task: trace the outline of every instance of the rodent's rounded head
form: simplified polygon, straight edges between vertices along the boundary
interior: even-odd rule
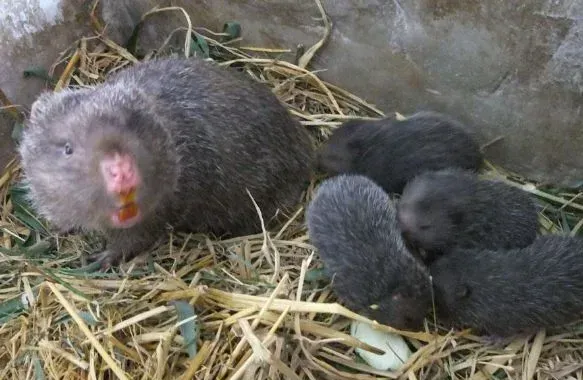
[[[397,329],[417,331],[422,328],[425,317],[431,308],[432,302],[430,285],[428,277],[423,276],[417,284],[411,284],[407,281],[389,293],[385,294],[367,308],[369,309],[362,313],[369,316],[369,318]]]
[[[367,284],[362,286],[358,293],[365,292],[362,296],[361,300],[367,300],[369,304],[360,312],[379,322],[401,330],[418,330],[422,328],[424,319],[432,304],[431,295],[431,286],[429,272],[426,266],[411,255],[403,245],[398,256],[393,258],[388,271],[382,270],[387,268],[379,265],[381,271],[363,280]],[[394,253],[390,253],[383,249],[380,256],[390,260]],[[358,282],[354,280],[354,285],[358,287]]]
[[[370,312],[371,319],[379,321],[386,320],[385,324],[397,329],[404,330],[409,330],[416,331],[421,329],[425,316],[429,310],[424,302],[420,302],[417,298],[405,298],[399,294],[393,294],[388,301],[381,302],[377,305],[372,305],[378,308]]]
[[[464,222],[464,207],[473,188],[465,181],[460,181],[459,173],[465,175],[465,171],[449,170],[426,172],[412,179],[405,187],[402,195],[397,204],[397,219],[401,230],[406,240],[420,248],[427,250],[442,250],[448,248],[456,239],[455,233]]]
[[[440,257],[431,264],[430,271],[432,275],[435,301],[439,318],[444,322],[449,323],[451,318],[455,318],[456,314],[465,308],[467,303],[471,303],[473,298],[471,285],[466,280],[465,271],[467,263],[458,256],[463,256],[478,254],[478,252],[472,251],[468,251],[459,248],[455,248],[447,254]]]
[[[138,222],[158,205],[165,190],[156,188],[166,185],[156,177],[157,167],[152,149],[153,141],[147,141],[137,133],[133,125],[139,125],[143,128],[153,121],[120,105],[114,108],[91,90],[66,90],[56,93],[43,93],[33,104],[30,116],[19,148],[26,183],[29,187],[31,201],[40,214],[60,228],[66,230],[77,228],[92,230],[97,229],[128,227]],[[115,214],[121,212],[120,194],[111,185],[112,174],[108,178],[104,170],[104,163],[110,162],[117,157],[125,157],[125,171],[136,175],[126,183],[135,183],[132,218],[124,223],[115,223]],[[127,189],[122,186],[119,190],[123,193]]]
[[[360,151],[363,146],[362,139],[369,131],[376,127],[370,122],[358,120],[351,120],[344,123],[336,129],[319,150],[317,154],[317,166],[319,170],[332,174],[337,174],[349,172],[353,170],[353,161],[360,155]]]

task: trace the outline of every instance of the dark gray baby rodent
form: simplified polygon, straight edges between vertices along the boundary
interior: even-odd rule
[[[423,111],[410,116],[405,120],[400,121],[393,118],[372,121],[352,120],[346,122],[337,129],[318,151],[318,169],[330,175],[343,174],[361,174],[373,179],[388,193],[401,193],[407,182],[415,176],[426,170],[436,170],[452,167],[457,167],[469,170],[478,170],[482,165],[483,157],[478,144],[460,123],[443,114],[430,111]]]
[[[457,249],[437,259],[430,267],[433,278],[436,312],[439,321],[451,328],[473,328],[476,332],[502,338],[522,334],[534,333],[539,329],[563,325],[581,319],[583,310],[583,239],[572,237],[553,235],[540,236],[528,247],[509,250],[493,250]]]
[[[345,303],[347,307],[379,322],[400,329],[417,329],[421,327],[425,316],[431,308],[431,288],[428,269],[410,254],[404,244],[397,226],[395,204],[384,191],[369,178],[358,175],[339,175],[323,181],[318,189],[314,198],[308,206],[306,218],[310,240],[317,249],[325,267],[326,272],[332,280],[332,286],[338,298]]]
[[[40,214],[63,230],[96,230],[105,234],[108,249],[97,257],[105,265],[118,264],[123,257],[128,260],[145,251],[166,235],[165,226],[170,224],[175,229],[226,235],[243,235],[260,232],[260,219],[247,190],[258,204],[266,223],[279,211],[287,211],[296,206],[310,179],[314,157],[314,145],[308,133],[266,86],[241,73],[198,59],[167,58],[141,62],[108,77],[104,83],[90,88],[41,94],[34,103],[20,146],[24,175],[33,204]],[[134,190],[135,201],[120,200]]]
[[[525,191],[496,180],[479,179],[478,174],[460,169],[443,169],[445,170],[425,172],[416,177],[407,184],[397,205],[399,226],[407,242],[426,251],[428,262],[436,256],[457,246],[467,248],[506,249],[525,247],[534,241],[538,227],[537,211],[533,199]]]

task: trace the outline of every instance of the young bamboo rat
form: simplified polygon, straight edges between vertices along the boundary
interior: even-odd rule
[[[469,170],[479,170],[483,160],[479,145],[460,123],[443,114],[431,111],[423,111],[412,115],[405,120],[400,121],[392,118],[372,121],[352,120],[346,122],[337,129],[318,151],[318,169],[330,175],[345,174],[360,174],[371,178],[387,192],[400,194],[409,180],[426,170],[436,170],[452,167],[457,167]]]
[[[336,294],[348,307],[381,323],[400,329],[417,329],[421,327],[424,318],[431,306],[431,288],[428,270],[424,265],[410,254],[404,244],[397,226],[395,205],[386,192],[369,178],[359,175],[340,175],[325,180],[321,184],[307,210],[307,224],[310,240],[317,249],[325,266],[325,270],[332,279],[332,286]]]
[[[487,334],[496,339],[534,333],[539,329],[563,325],[577,320],[582,317],[583,307],[583,238],[552,235],[541,235],[527,247],[508,250],[467,249],[457,248],[447,254],[440,257],[430,266],[435,292],[436,313],[439,320],[451,328],[472,328],[478,333]]]

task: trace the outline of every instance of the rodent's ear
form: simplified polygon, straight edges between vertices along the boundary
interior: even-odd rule
[[[350,150],[353,154],[362,148],[364,137],[358,132],[364,128],[372,128],[368,126],[366,121],[360,120],[349,120],[344,122],[341,127],[341,133],[344,137],[348,137],[346,144],[346,148]]]
[[[44,91],[34,101],[31,106],[30,119],[37,119],[41,117],[46,114],[48,107],[49,109],[51,104],[54,96],[54,92],[50,91]]]
[[[471,293],[471,291],[470,287],[464,284],[459,284],[456,288],[454,293],[456,298],[459,299],[463,299],[469,297]]]
[[[322,147],[316,151],[313,164],[313,168],[317,171],[321,172],[325,172],[326,170],[326,157],[324,147]]]
[[[64,89],[58,92],[50,91],[45,91],[39,94],[39,95],[31,105],[30,120],[34,120],[45,117],[49,113],[57,111],[70,111],[73,106],[79,103],[81,96],[84,92],[84,90],[78,90]]]
[[[341,128],[346,131],[352,132],[354,131],[364,124],[364,120],[354,119],[350,119],[343,122],[342,123],[340,127]]]
[[[410,299],[415,298],[415,296],[411,288],[399,287],[392,295],[390,299],[393,304],[406,304]]]
[[[346,147],[348,151],[354,155],[359,155],[362,150],[363,144],[362,138],[358,136],[352,136],[350,140],[347,142]]]
[[[464,214],[462,211],[458,210],[455,210],[450,213],[450,218],[453,224],[457,226],[462,225],[464,221]]]

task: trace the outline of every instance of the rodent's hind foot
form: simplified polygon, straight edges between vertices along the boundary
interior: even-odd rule
[[[110,250],[106,250],[91,254],[87,258],[88,263],[99,263],[100,271],[105,271],[113,266],[119,265],[120,261],[121,263],[122,256]]]

